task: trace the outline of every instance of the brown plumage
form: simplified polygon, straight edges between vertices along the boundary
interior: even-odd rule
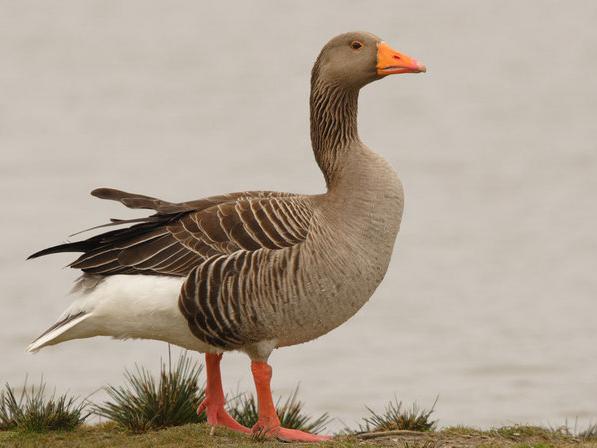
[[[65,244],[46,249],[29,256],[33,258],[52,253],[74,251],[84,251],[83,255],[68,266],[90,274],[112,275],[117,274],[134,274],[187,276],[193,267],[216,255],[229,255],[238,250],[279,249],[296,245],[306,238],[311,213],[303,196],[263,191],[236,193],[181,203],[172,203],[149,197],[107,188],[93,190],[92,195],[105,199],[116,200],[131,208],[148,208],[158,212],[146,218],[131,220],[137,224],[127,228],[110,231],[79,242]],[[124,225],[130,221],[115,220],[111,225]]]

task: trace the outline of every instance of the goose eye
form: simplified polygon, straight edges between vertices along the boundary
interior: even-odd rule
[[[364,46],[363,45],[360,41],[353,41],[351,44],[351,48],[355,50],[359,50],[360,49]]]

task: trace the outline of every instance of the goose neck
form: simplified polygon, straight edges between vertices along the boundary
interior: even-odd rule
[[[324,175],[329,190],[333,186],[341,166],[341,161],[352,145],[360,143],[357,130],[358,89],[345,89],[332,84],[326,84],[315,78],[312,82],[310,102],[310,117],[312,145],[316,160]]]

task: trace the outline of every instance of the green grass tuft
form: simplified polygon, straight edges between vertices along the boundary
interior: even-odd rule
[[[590,441],[597,441],[597,424],[591,424],[587,429],[580,432],[579,431],[579,436],[585,440]]]
[[[433,412],[437,399],[430,410],[420,410],[415,402],[410,410],[402,411],[402,402],[398,402],[395,397],[394,402],[389,402],[383,414],[378,414],[367,406],[367,410],[372,414],[369,417],[363,418],[365,424],[360,424],[357,432],[387,431],[394,430],[426,431],[430,431],[435,428],[437,421],[430,420],[430,416]]]
[[[304,404],[297,400],[298,386],[293,393],[281,404],[281,397],[276,403],[275,408],[283,428],[296,429],[307,432],[316,433],[323,431],[325,427],[331,420],[327,413],[322,414],[321,416],[313,420],[313,417],[305,414],[302,411]],[[241,394],[231,401],[228,407],[229,414],[241,424],[251,429],[256,423],[258,419],[258,406],[254,397],[252,394]]]
[[[26,432],[65,431],[71,431],[80,426],[89,415],[83,413],[84,403],[75,404],[77,399],[63,395],[55,399],[53,393],[49,398],[45,398],[45,384],[42,379],[38,388],[32,386],[28,390],[26,381],[18,401],[13,390],[7,382],[4,390],[0,392],[0,430],[20,429]]]
[[[205,397],[205,388],[199,382],[199,377],[203,367],[192,361],[185,351],[180,356],[174,370],[162,363],[159,381],[155,380],[154,376],[144,368],[137,366],[135,372],[125,371],[125,379],[129,387],[122,387],[108,386],[106,389],[113,401],[94,406],[94,413],[114,421],[132,431],[137,433],[149,430],[202,422],[206,420],[205,414],[197,415],[196,410]]]

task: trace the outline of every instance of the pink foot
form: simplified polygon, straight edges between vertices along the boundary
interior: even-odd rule
[[[224,427],[236,431],[249,434],[252,432],[249,429],[240,424],[228,414],[222,405],[215,404],[211,405],[209,398],[206,398],[201,404],[197,410],[198,414],[205,411],[207,418],[207,424]]]
[[[206,361],[207,379],[207,384],[205,394],[205,398],[197,410],[197,413],[206,412],[208,424],[225,427],[235,431],[250,434],[251,431],[237,422],[224,410],[225,398],[222,387],[220,371],[220,361],[223,354],[217,354],[207,353],[205,357]]]
[[[320,442],[333,439],[329,436],[320,436],[293,429],[282,428],[275,409],[271,394],[270,384],[272,373],[271,367],[266,362],[252,361],[251,367],[255,382],[259,405],[259,420],[252,429],[252,433],[264,433],[269,436],[274,436],[282,440],[287,441]]]
[[[279,427],[273,428],[267,431],[267,436],[274,436],[283,441],[315,442],[321,442],[331,440],[334,438],[332,436],[328,436],[318,435],[312,434],[298,430]],[[254,433],[258,433],[264,431],[264,429],[256,424],[251,431]]]
[[[316,442],[321,442],[334,439],[332,436],[317,435],[308,433],[298,430],[284,428],[280,428],[278,432],[275,433],[276,437],[282,440],[287,441],[293,441]]]

